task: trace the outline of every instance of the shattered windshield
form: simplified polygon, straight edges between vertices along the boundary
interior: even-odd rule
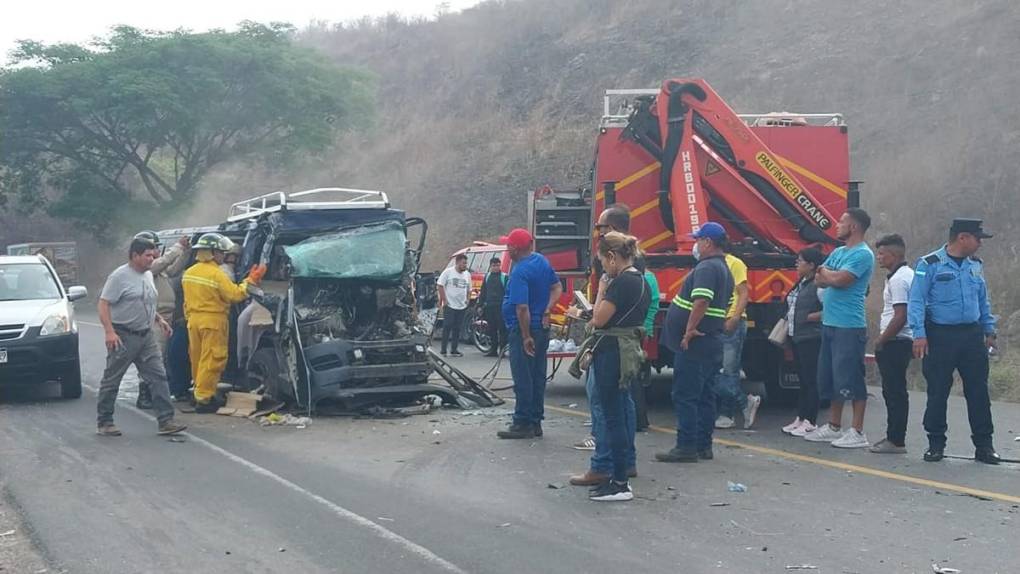
[[[406,238],[403,224],[392,221],[385,223],[354,228],[311,238],[291,246],[285,247],[285,251],[291,262],[291,276],[307,278],[360,279],[392,279],[398,277],[404,270]]]

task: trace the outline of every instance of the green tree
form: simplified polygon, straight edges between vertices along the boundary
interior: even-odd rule
[[[338,132],[366,126],[371,116],[372,78],[363,72],[337,67],[315,51],[293,44],[294,29],[288,25],[244,22],[237,32],[149,32],[127,27],[115,28],[109,37],[86,46],[21,41],[9,67],[0,71],[0,203],[13,196],[24,209],[46,208],[53,215],[70,219],[100,234],[125,207],[144,198],[161,206],[173,206],[191,199],[200,180],[216,165],[235,158],[282,166],[303,154],[323,151],[333,143]]]

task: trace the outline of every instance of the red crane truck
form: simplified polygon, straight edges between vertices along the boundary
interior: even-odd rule
[[[558,192],[545,187],[534,194],[529,213],[539,249],[564,276],[590,277],[594,252],[593,220],[608,204],[623,203],[631,209],[631,233],[639,239],[648,266],[657,276],[662,295],[653,341],[645,347],[652,367],[672,366],[672,353],[658,342],[661,320],[686,275],[695,266],[690,235],[708,220],[722,222],[732,242],[732,252],[749,266],[748,335],[742,360],[746,384],[774,395],[797,387],[798,381],[787,354],[768,343],[767,335],[781,315],[785,293],[796,282],[795,261],[798,250],[817,245],[827,252],[836,246],[835,223],[845,210],[859,203],[857,183],[850,180],[847,127],[841,114],[778,113],[743,115],[735,113],[703,79],[685,78],[665,81],[659,90],[606,90],[590,184],[575,192]]]

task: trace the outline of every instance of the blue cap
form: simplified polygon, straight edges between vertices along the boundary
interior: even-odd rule
[[[714,241],[719,241],[726,238],[726,232],[722,225],[718,223],[709,221],[702,225],[697,232],[691,234],[691,237],[696,239],[707,238],[711,239]]]

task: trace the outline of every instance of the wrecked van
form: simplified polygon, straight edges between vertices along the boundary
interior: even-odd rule
[[[451,388],[428,383],[433,368],[428,357],[427,332],[419,320],[414,283],[428,229],[424,219],[406,217],[403,211],[392,209],[385,193],[341,188],[326,188],[288,194],[277,192],[232,205],[224,232],[245,232],[239,270],[263,263],[269,267],[260,290],[238,320],[238,357],[246,376],[243,386],[252,389],[262,387],[269,397],[311,409],[321,401],[331,399],[352,410],[393,400],[404,401],[433,393],[453,403],[457,397]]]

